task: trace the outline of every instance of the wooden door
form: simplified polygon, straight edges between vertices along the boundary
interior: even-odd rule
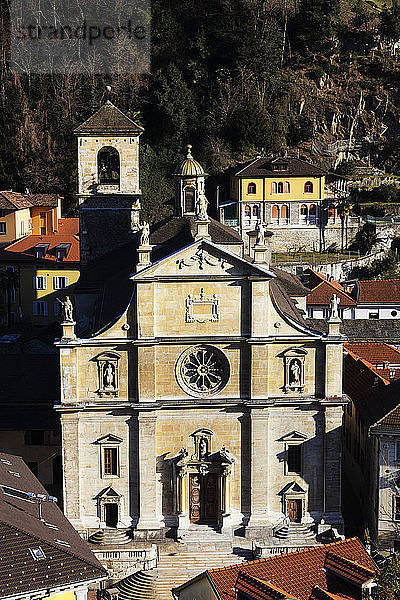
[[[198,523],[201,519],[201,476],[196,474],[190,474],[189,485],[189,515],[191,523]]]
[[[205,524],[218,523],[218,475],[215,473],[209,473],[204,476],[196,474],[191,474],[189,481],[189,515],[191,523]]]
[[[296,523],[300,523],[301,522],[302,514],[302,500],[287,500],[288,515],[290,522]]]

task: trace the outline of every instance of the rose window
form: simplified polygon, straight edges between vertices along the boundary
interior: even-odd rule
[[[187,392],[192,395],[198,395],[203,396],[217,393],[225,387],[229,377],[229,364],[225,355],[219,349],[206,345],[202,345],[187,349],[178,360],[176,372],[179,385]]]

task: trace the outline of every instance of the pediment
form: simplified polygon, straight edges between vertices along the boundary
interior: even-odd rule
[[[115,444],[119,444],[123,442],[123,439],[113,434],[108,434],[99,438],[95,441],[92,443],[97,444],[106,444],[110,443]]]
[[[272,278],[276,276],[266,268],[251,263],[229,251],[209,241],[204,240],[200,240],[189,245],[171,254],[138,273],[131,278],[134,280],[138,280],[146,278],[165,276],[186,278],[196,276],[200,277],[209,276],[230,276],[234,277],[250,275],[256,275],[268,278]]]
[[[116,492],[116,491],[110,486],[101,491],[96,497],[96,499],[109,498],[121,498],[121,495]]]
[[[283,436],[279,439],[279,441],[284,442],[296,442],[300,443],[308,439],[306,435],[302,433],[295,430],[293,430],[293,431]]]
[[[307,492],[300,484],[294,481],[287,485],[281,490],[280,494],[286,496],[301,494],[306,494]]]

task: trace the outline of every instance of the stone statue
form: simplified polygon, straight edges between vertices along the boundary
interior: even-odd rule
[[[196,215],[198,219],[202,219],[204,220],[208,219],[207,209],[208,207],[208,202],[206,196],[201,191],[198,195],[196,203]]]
[[[301,365],[300,364],[298,360],[292,360],[290,366],[290,384],[300,384]]]
[[[107,362],[104,367],[103,374],[103,381],[104,389],[111,389],[109,388],[115,389],[115,367],[112,363],[108,362]]]
[[[199,458],[200,460],[204,460],[206,458],[208,450],[208,443],[206,439],[204,437],[200,439],[199,444]]]
[[[60,303],[62,308],[62,314],[63,322],[65,322],[74,323],[73,314],[73,306],[69,296],[65,296],[65,300],[57,299]]]
[[[338,310],[338,306],[340,302],[340,298],[335,294],[334,294],[331,299],[329,304],[330,312],[330,318],[337,319],[339,318]]]
[[[256,244],[259,245],[264,246],[265,244],[265,228],[261,220],[261,218],[257,223],[256,228],[257,236],[256,240]]]
[[[150,229],[149,225],[147,221],[144,221],[141,227],[140,245],[143,246],[148,246],[149,244]]]

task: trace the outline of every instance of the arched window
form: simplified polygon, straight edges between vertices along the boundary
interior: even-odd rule
[[[272,206],[271,218],[272,222],[278,222],[279,220],[280,211],[279,206],[275,205]]]
[[[286,181],[285,184],[284,188],[285,192],[286,193],[290,193],[290,182]]]
[[[256,194],[256,184],[252,182],[248,184],[247,191],[248,194]]]
[[[315,204],[312,204],[309,206],[308,219],[310,223],[315,223],[316,220],[317,208]]]
[[[249,218],[251,218],[251,210],[250,205],[245,205],[244,208],[244,217]]]
[[[259,215],[259,206],[257,205],[253,205],[252,210],[253,217],[257,217],[258,219]]]
[[[278,184],[277,189],[278,193],[283,193],[284,189],[283,186],[283,182],[278,182]]]
[[[119,185],[120,181],[120,161],[119,152],[113,147],[107,146],[100,149],[98,153],[98,180],[100,184]]]
[[[184,213],[194,213],[195,211],[195,188],[191,186],[189,186],[184,188]]]
[[[307,193],[312,193],[313,191],[313,183],[311,181],[307,181],[304,185],[304,192]]]
[[[329,220],[334,221],[335,217],[335,208],[333,204],[330,204],[328,210],[328,216]]]
[[[276,194],[277,192],[277,184],[276,182],[272,182],[271,185],[271,194]]]
[[[304,222],[307,220],[308,214],[308,209],[306,205],[304,204],[303,203],[300,207],[300,219],[303,223]]]
[[[286,205],[282,205],[281,208],[281,220],[287,223],[289,222],[289,207]]]

